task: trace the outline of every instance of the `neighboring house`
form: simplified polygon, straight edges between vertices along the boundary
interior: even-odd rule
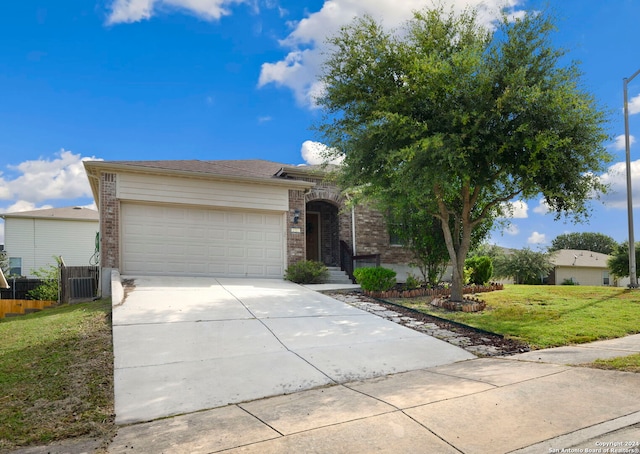
[[[601,286],[623,286],[629,282],[614,278],[608,269],[607,262],[610,256],[605,254],[584,250],[577,250],[563,249],[551,253],[551,261],[555,266],[554,270],[550,274],[548,283],[551,285],[562,285],[563,283],[572,282],[578,285]]]
[[[380,213],[365,206],[347,207],[345,197],[338,188],[324,180],[324,173],[316,166],[291,166],[263,160],[239,160],[217,161],[178,160],[168,161],[84,161],[85,167],[100,214],[101,250],[101,265],[105,268],[118,268],[122,274],[216,276],[282,278],[287,265],[306,259],[318,260],[330,266],[340,266],[347,251],[356,255],[380,254],[381,265],[404,271],[410,258],[409,252],[401,246],[391,245],[383,217]]]
[[[10,213],[0,215],[5,220],[5,249],[8,257],[10,270],[8,275],[20,275],[34,278],[33,271],[47,266],[56,264],[54,257],[62,257],[67,266],[79,266],[90,265],[91,260],[95,253],[96,237],[99,225],[98,220],[98,212],[92,209],[77,207],[67,207]]]

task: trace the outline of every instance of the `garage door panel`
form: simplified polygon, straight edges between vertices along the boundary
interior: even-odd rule
[[[207,230],[207,238],[213,240],[224,240],[226,237],[226,232],[225,230],[220,228],[212,229],[211,228]]]
[[[124,273],[228,276],[239,277],[266,277],[281,278],[284,271],[284,236],[283,215],[279,213],[242,212],[183,207],[142,205],[122,203],[122,267]]]
[[[245,239],[245,232],[239,231],[229,231],[228,234],[228,239],[231,240],[236,240],[241,241]]]
[[[234,248],[230,247],[229,249],[228,247],[228,257],[231,258],[245,258],[246,256],[246,250],[243,248]]]
[[[262,249],[253,249],[249,248],[251,249],[247,249],[247,257],[250,258],[259,258],[261,259],[265,257],[265,251]]]

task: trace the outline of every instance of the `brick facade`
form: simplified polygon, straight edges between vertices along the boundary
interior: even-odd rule
[[[119,268],[119,235],[120,213],[120,206],[116,196],[117,176],[113,173],[101,173],[99,186],[100,188],[100,230],[101,266],[109,268]]]
[[[390,244],[390,237],[388,233],[384,216],[378,211],[365,205],[360,205],[355,208],[356,230],[356,251],[358,255],[375,254],[381,254],[381,263],[388,264],[408,264],[412,258],[411,252],[404,247]]]
[[[322,260],[326,265],[340,266],[340,240],[346,242],[353,252],[353,239],[352,224],[355,219],[356,246],[355,250],[357,255],[380,254],[381,258],[381,263],[407,265],[412,259],[411,252],[401,246],[391,245],[384,217],[380,212],[366,205],[359,205],[355,207],[353,213],[341,191],[333,184],[324,180],[319,176],[308,175],[300,179],[313,182],[317,185],[307,192],[304,197],[306,210],[320,213],[321,221],[321,252]],[[293,263],[303,258],[297,251],[289,250],[289,263]],[[297,199],[294,205],[299,206]],[[293,205],[290,200],[290,210]],[[301,239],[304,247],[304,238]]]

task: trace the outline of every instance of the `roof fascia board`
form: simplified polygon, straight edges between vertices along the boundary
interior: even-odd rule
[[[316,185],[314,183],[305,181],[280,178],[273,177],[269,179],[256,177],[236,176],[222,175],[184,170],[151,168],[148,168],[124,164],[117,164],[101,161],[85,161],[84,164],[88,174],[91,172],[92,176],[97,179],[99,172],[110,171],[124,171],[132,173],[138,173],[156,175],[169,175],[220,181],[227,181],[231,182],[260,184],[278,186],[282,186],[294,189],[308,189]],[[97,190],[97,186],[94,190],[92,181],[92,189],[95,197]]]

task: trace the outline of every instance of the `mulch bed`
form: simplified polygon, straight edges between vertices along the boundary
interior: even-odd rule
[[[366,296],[360,293],[359,299],[365,299],[408,317],[426,323],[431,323],[436,325],[441,329],[447,330],[468,338],[471,340],[472,345],[481,345],[493,347],[496,351],[495,355],[511,355],[530,351],[530,347],[525,343],[512,339],[506,338],[502,335],[482,330],[466,325],[423,313],[413,309],[402,306],[383,300]]]

